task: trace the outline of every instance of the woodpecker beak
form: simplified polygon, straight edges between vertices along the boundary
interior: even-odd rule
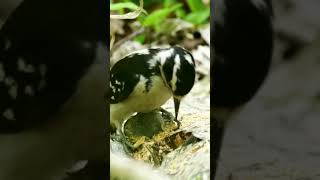
[[[174,97],[174,101],[175,113],[175,121],[177,121],[178,115],[180,104],[180,98],[178,98]]]

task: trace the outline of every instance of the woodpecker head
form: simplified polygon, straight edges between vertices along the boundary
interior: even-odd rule
[[[190,52],[180,47],[174,46],[174,47],[163,50],[157,54],[160,56],[160,69],[161,75],[166,85],[172,92],[174,100],[175,110],[175,117],[177,120],[180,102],[183,97],[189,93],[193,86],[195,81],[195,63],[193,57]]]

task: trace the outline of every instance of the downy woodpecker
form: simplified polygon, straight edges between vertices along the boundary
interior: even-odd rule
[[[111,97],[110,98],[110,122],[112,127],[120,131],[124,120],[125,120],[135,112],[148,112],[159,108],[169,99],[173,96],[175,109],[175,121],[180,125],[179,121],[177,121],[180,102],[183,97],[189,93],[193,86],[195,81],[195,63],[193,57],[189,51],[177,46],[162,49],[160,48],[146,49],[135,52],[128,55],[116,63],[111,69],[110,82]]]
[[[212,77],[211,80],[212,99],[211,103],[212,109],[211,111],[212,115],[211,128],[213,143],[213,150],[212,155],[214,160],[212,170],[215,175],[225,127],[231,114],[241,107],[254,96],[262,84],[267,75],[271,61],[273,45],[272,9],[270,0],[215,0],[213,4],[213,14],[212,35],[213,49],[215,55],[211,64]]]

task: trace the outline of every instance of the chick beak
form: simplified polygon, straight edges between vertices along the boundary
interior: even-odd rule
[[[178,115],[180,104],[180,99],[174,97],[174,101],[175,113],[175,121],[177,122],[178,126],[179,128],[180,126],[180,122],[178,120]]]

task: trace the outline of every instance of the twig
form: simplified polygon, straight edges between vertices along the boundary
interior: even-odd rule
[[[143,26],[142,28],[141,28],[136,31],[132,33],[120,40],[115,43],[110,50],[110,56],[112,56],[114,49],[117,49],[118,48],[127,41],[132,39],[137,36],[143,33],[145,29]]]
[[[122,15],[110,15],[110,19],[133,19],[137,18],[140,14],[142,12],[146,14],[148,13],[143,9],[143,0],[140,0],[140,3],[139,8],[132,12],[127,13]]]

